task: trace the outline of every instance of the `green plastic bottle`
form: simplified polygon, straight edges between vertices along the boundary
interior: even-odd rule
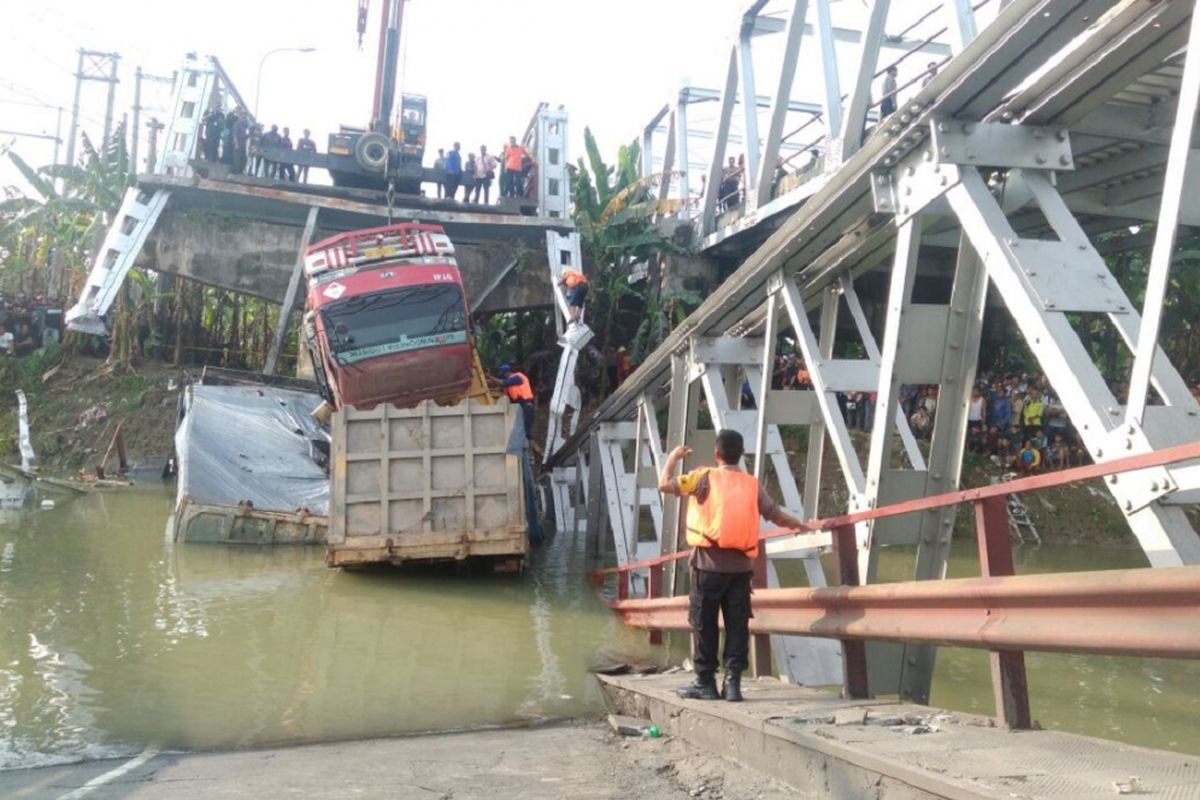
[[[656,726],[650,726],[647,731],[650,738],[661,738],[661,733],[660,729]]]

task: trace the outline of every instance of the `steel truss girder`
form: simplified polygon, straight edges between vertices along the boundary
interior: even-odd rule
[[[1063,312],[1046,308],[1024,275],[1033,265],[1028,263],[1026,241],[1018,238],[980,174],[972,167],[961,167],[959,183],[946,194],[969,242],[985,263],[988,276],[1008,308],[1094,458],[1098,460],[1163,446],[1168,426],[1158,426],[1155,442],[1150,431],[1122,421],[1120,405]],[[1181,482],[1164,478],[1184,471],[1174,468],[1151,472],[1150,481],[1130,477],[1106,484],[1124,511],[1134,533],[1153,567],[1200,563],[1200,542],[1180,508],[1161,502]],[[1153,382],[1166,403],[1157,413],[1170,418],[1176,434],[1200,438],[1200,408],[1160,348],[1154,360]],[[1099,257],[1045,174],[1030,171],[1023,176],[1046,218],[1064,241]],[[1109,313],[1109,318],[1128,341],[1136,341],[1139,321],[1135,312]],[[1079,291],[1085,291],[1082,280],[1076,275]]]

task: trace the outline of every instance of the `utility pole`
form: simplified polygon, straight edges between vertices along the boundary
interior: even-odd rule
[[[80,103],[83,81],[89,81],[109,83],[104,129],[104,140],[101,144],[102,149],[110,135],[115,96],[115,87],[118,82],[117,73],[117,63],[120,58],[118,53],[97,51],[80,48],[77,72],[75,73],[76,83],[72,112],[70,133],[67,145],[67,164],[75,164],[75,148],[78,135]]]
[[[133,135],[131,144],[130,163],[131,172],[135,177],[138,173],[139,161],[138,163],[141,113],[144,109],[142,102],[142,80],[164,83],[174,83],[175,76],[158,76],[144,72],[141,66],[137,66],[135,70],[133,117],[132,131]],[[150,161],[154,160],[152,155]]]
[[[147,173],[154,173],[156,168],[157,146],[158,132],[165,127],[156,117],[151,117],[147,123],[149,131],[147,166]]]

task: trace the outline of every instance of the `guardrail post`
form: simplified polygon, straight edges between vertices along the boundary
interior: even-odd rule
[[[755,677],[770,676],[772,659],[769,635],[761,634],[756,634],[751,636],[750,657],[751,674]],[[752,586],[756,589],[767,588],[767,567],[765,549],[761,549],[759,555],[755,558],[752,581]]]
[[[1027,679],[1023,651],[991,650],[990,659],[997,721],[1001,726],[1011,729],[1030,729],[1032,725]],[[982,577],[1002,577],[1015,575],[1011,543],[1006,496],[996,496],[973,502]]]
[[[870,697],[868,678],[865,642],[858,640],[843,640],[841,642],[843,665],[843,696],[848,699],[866,699]],[[859,584],[857,553],[857,543],[854,524],[834,527],[832,533],[833,550],[839,584],[845,586],[854,586]]]
[[[630,587],[630,573],[626,571],[617,572],[617,600],[621,601],[629,599]]]
[[[649,577],[647,585],[647,599],[661,597],[663,593],[663,565],[660,563],[651,565],[649,569]],[[653,629],[649,631],[649,644],[661,644],[663,639],[661,630],[657,629]]]

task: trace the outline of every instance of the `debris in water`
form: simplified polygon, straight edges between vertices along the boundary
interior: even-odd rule
[[[40,504],[40,508],[43,510],[49,510],[55,508],[55,502],[51,499],[43,499]]]

